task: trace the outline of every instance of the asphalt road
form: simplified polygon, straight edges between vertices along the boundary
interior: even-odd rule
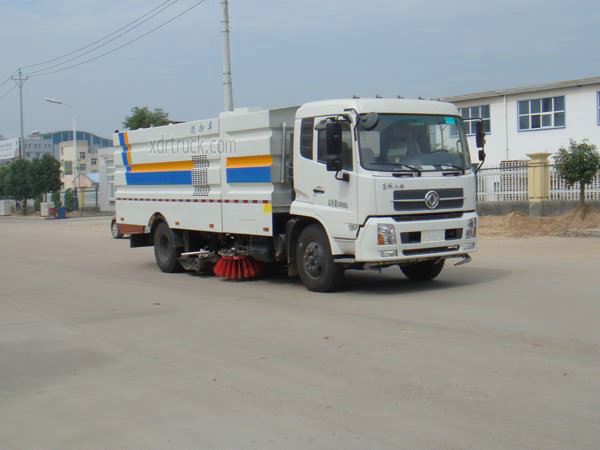
[[[437,281],[422,286],[405,280],[398,269],[349,273],[345,292],[327,295],[307,292],[298,281],[281,277],[241,283],[185,274],[160,274],[154,263],[152,249],[129,249],[127,240],[111,240],[107,218],[58,221],[0,218],[0,447],[4,449],[207,448],[307,449],[362,448],[597,448],[600,442],[600,238],[485,239],[470,265],[446,268]]]

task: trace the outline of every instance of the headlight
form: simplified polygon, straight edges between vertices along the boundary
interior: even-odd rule
[[[377,224],[377,245],[396,245],[397,243],[396,235],[394,225],[388,224]]]
[[[471,239],[476,238],[477,234],[477,218],[473,218],[468,220],[467,225],[465,231],[465,239]]]

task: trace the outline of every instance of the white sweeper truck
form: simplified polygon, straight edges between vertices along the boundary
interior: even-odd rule
[[[477,250],[476,165],[472,165],[462,119],[454,105],[436,101],[376,98],[316,101],[297,107],[266,109],[243,108],[222,113],[216,118],[115,133],[116,234],[130,234],[130,247],[153,246],[157,265],[162,272],[195,271],[233,279],[245,279],[259,276],[268,264],[286,267],[290,276],[298,275],[309,290],[325,292],[339,288],[347,269],[378,269],[396,265],[411,280],[427,281],[437,277],[448,259],[456,258],[459,264],[471,261],[469,254]],[[478,126],[477,141],[481,161],[485,158],[483,126]]]

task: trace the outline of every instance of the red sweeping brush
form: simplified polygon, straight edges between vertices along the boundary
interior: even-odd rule
[[[260,275],[264,272],[264,265],[247,255],[223,255],[214,266],[213,271],[216,276],[232,280],[252,279]]]

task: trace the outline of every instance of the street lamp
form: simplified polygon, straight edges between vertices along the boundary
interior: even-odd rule
[[[76,123],[76,119],[74,109],[71,105],[58,99],[46,98],[45,97],[44,101],[51,103],[66,106],[71,111],[72,115],[72,128],[73,132],[74,152],[74,165],[73,169],[75,196],[75,209],[78,209],[78,194],[77,190],[79,182],[78,178],[79,168],[79,156],[77,150]]]

